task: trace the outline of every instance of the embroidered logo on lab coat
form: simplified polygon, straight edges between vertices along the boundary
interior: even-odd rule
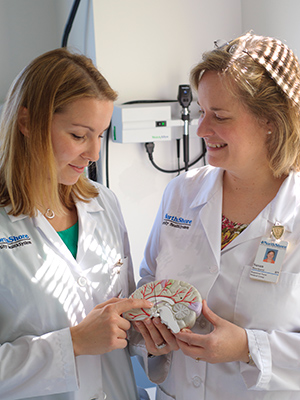
[[[175,228],[182,229],[189,229],[192,223],[192,220],[183,218],[184,217],[173,216],[175,215],[170,215],[167,213],[166,213],[164,218],[162,224],[168,226]]]
[[[32,244],[31,239],[27,234],[22,234],[17,236],[13,235],[8,237],[4,237],[0,238],[0,250],[3,249],[12,249],[18,247],[23,247],[21,246]]]

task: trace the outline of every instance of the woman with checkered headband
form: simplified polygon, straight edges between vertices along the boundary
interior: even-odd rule
[[[191,82],[194,88],[197,89],[201,78],[205,71],[215,71],[223,80],[227,89],[240,102],[260,121],[266,120],[272,122],[273,128],[268,129],[269,135],[266,140],[267,156],[270,167],[275,177],[286,175],[292,170],[298,171],[300,167],[299,111],[300,103],[300,68],[298,59],[288,46],[275,38],[263,37],[247,33],[247,34],[230,42],[219,46],[220,41],[215,41],[215,49],[204,54],[203,61],[193,68],[191,75]]]
[[[140,271],[141,277],[140,285],[151,280],[171,278],[186,281],[198,289],[204,299],[202,313],[192,330],[186,329],[174,335],[159,320],[152,324],[140,324],[139,329],[144,338],[148,352],[155,356],[144,360],[150,378],[159,383],[157,399],[197,400],[268,399],[300,399],[300,175],[300,69],[298,59],[284,43],[276,39],[248,33],[223,45],[216,41],[214,49],[204,54],[201,62],[191,70],[191,83],[198,94],[199,120],[197,135],[205,141],[207,151],[206,160],[209,165],[186,172],[170,182],[165,191],[145,252]],[[172,215],[190,220],[189,229],[179,229],[163,223],[165,215]],[[276,254],[273,264],[264,261],[267,248]]]

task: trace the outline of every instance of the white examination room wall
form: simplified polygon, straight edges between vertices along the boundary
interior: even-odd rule
[[[253,30],[257,34],[275,37],[286,43],[295,53],[300,58],[300,27],[299,22],[300,8],[300,4],[299,0],[286,0],[283,2],[280,0],[241,0],[242,8],[242,23],[243,31]]]
[[[212,48],[214,40],[221,39],[228,40],[241,33],[241,0],[154,0],[150,1],[132,0],[113,0],[107,1],[93,0],[96,64],[112,86],[119,94],[118,104],[135,100],[154,100],[177,99],[178,85],[189,83],[189,74],[191,67],[200,61],[202,52]],[[129,234],[136,278],[138,281],[138,272],[144,248],[154,220],[165,185],[177,174],[165,174],[158,171],[151,165],[143,144],[121,144],[109,142],[109,177],[110,187],[119,198]],[[177,168],[175,141],[170,142],[155,142],[154,161],[163,168],[172,169]],[[200,138],[190,138],[190,158],[194,160],[201,150]]]

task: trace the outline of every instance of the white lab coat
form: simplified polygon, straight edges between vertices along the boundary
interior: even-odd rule
[[[252,366],[241,362],[210,364],[187,357],[179,350],[168,356],[156,357],[146,361],[146,351],[140,348],[139,353],[144,356],[145,368],[151,379],[159,384],[157,399],[198,400],[300,399],[300,202],[300,176],[292,172],[282,185],[277,195],[273,200],[246,229],[221,252],[221,244],[222,182],[223,170],[208,166],[187,172],[171,181],[165,191],[145,252],[145,257],[141,265],[140,273],[142,278],[139,285],[154,279],[173,278],[189,282],[194,285],[208,302],[208,306],[219,316],[247,329],[249,348],[256,365]],[[278,283],[275,284],[252,280],[249,275],[261,238],[270,235],[272,226],[277,222],[281,223],[285,228],[284,238],[289,244]],[[211,325],[200,315],[193,330],[201,335],[211,332]],[[183,220],[192,222],[184,224],[188,229],[178,222]]]
[[[0,400],[28,398],[39,400],[79,400],[102,399],[113,400],[132,400],[138,398],[131,364],[127,349],[113,351],[102,356],[81,356],[74,358],[69,327],[78,323],[98,304],[121,293],[125,298],[135,289],[127,233],[117,199],[111,191],[97,183],[100,195],[88,203],[80,202],[76,203],[79,220],[79,230],[78,251],[76,261],[59,236],[45,218],[40,214],[34,219],[23,215],[16,217],[7,215],[8,207],[0,209]],[[124,264],[118,265],[119,259]]]

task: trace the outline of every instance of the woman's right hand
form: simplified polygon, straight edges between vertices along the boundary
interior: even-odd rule
[[[247,335],[245,329],[220,317],[211,310],[208,306],[206,300],[203,300],[202,314],[212,325],[214,329],[209,334],[202,334],[194,333],[188,329],[183,330],[177,334],[176,333],[177,342],[184,354],[196,360],[202,360],[213,364],[237,361],[245,362],[245,363],[249,362],[249,353]]]
[[[169,353],[171,351],[179,349],[176,339],[171,330],[167,328],[165,324],[162,323],[159,317],[157,317],[152,319],[148,318],[142,321],[135,321],[133,325],[136,330],[143,336],[148,353],[157,356]]]
[[[132,309],[139,308],[150,308],[154,305],[145,299],[125,299],[113,298],[103,303],[98,305],[77,325],[70,328],[74,351],[75,356],[84,355],[94,355],[103,354],[116,349],[126,348],[127,344],[127,331],[131,325],[129,321],[122,317],[123,313]]]

